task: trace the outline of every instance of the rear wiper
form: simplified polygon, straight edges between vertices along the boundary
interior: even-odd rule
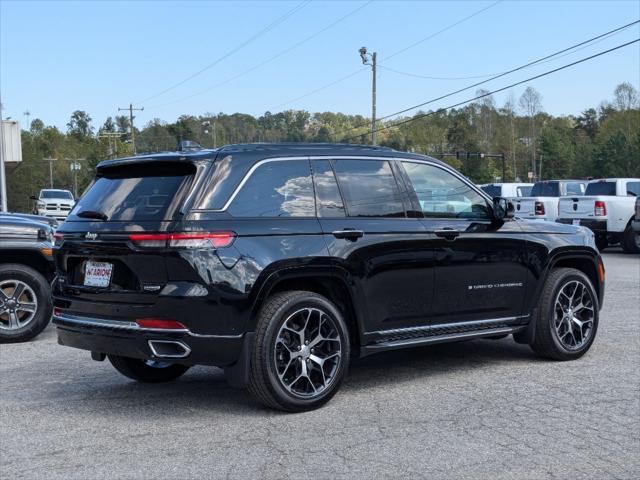
[[[108,220],[108,216],[102,212],[89,210],[84,210],[76,214],[78,217],[98,219],[104,221]]]

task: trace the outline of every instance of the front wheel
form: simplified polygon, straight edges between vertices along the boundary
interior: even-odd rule
[[[348,331],[342,315],[336,306],[324,297],[315,293],[303,291],[290,291],[276,294],[267,300],[259,315],[249,372],[249,391],[260,402],[270,407],[291,412],[314,410],[330,400],[337,391],[344,377],[348,367],[350,352]]]
[[[532,320],[536,322],[535,336],[531,347],[538,355],[555,360],[571,360],[579,358],[586,353],[593,343],[597,330],[599,318],[599,308],[597,295],[589,278],[581,271],[570,268],[560,268],[551,271],[545,283],[538,308]]]
[[[621,244],[624,251],[628,253],[640,253],[640,232],[635,231],[629,224],[623,234]]]
[[[5,264],[0,266],[0,342],[23,342],[31,339],[40,333],[48,324],[51,318],[52,308],[49,284],[42,274],[30,267],[20,264]]]
[[[154,360],[143,360],[113,355],[108,356],[110,362],[118,372],[131,379],[144,383],[160,383],[174,380],[183,375],[189,368],[189,366]]]

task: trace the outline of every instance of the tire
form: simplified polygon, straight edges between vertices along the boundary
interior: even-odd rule
[[[299,412],[315,409],[325,404],[335,395],[348,369],[350,355],[349,334],[342,314],[337,307],[323,296],[308,291],[289,291],[275,294],[266,301],[259,313],[253,347],[250,360],[248,388],[253,397],[266,406],[289,412]]]
[[[608,247],[609,244],[606,235],[602,235],[604,236],[596,236],[595,240],[596,244],[597,247],[599,251],[603,251],[604,249]]]
[[[30,267],[22,264],[2,264],[0,268],[0,313],[0,343],[10,343],[27,341],[38,335],[48,324],[51,318],[52,308],[50,285],[42,274]]]
[[[144,383],[161,383],[171,381],[176,379],[183,375],[190,367],[185,365],[151,361],[146,361],[132,358],[113,355],[108,355],[109,361],[119,373],[131,379]],[[152,366],[154,362],[157,366]]]
[[[622,238],[621,243],[623,250],[627,253],[640,253],[640,232],[637,232],[632,229],[631,225],[628,225],[623,234]]]
[[[559,268],[551,271],[544,285],[539,304],[531,320],[536,322],[534,341],[529,346],[539,355],[545,358],[564,361],[577,359],[586,353],[594,341],[598,326],[599,318],[599,309],[598,298],[590,280],[583,272],[570,268]],[[571,296],[573,285],[576,289]],[[579,305],[584,305],[584,308],[577,309]],[[581,342],[577,341],[581,336]]]

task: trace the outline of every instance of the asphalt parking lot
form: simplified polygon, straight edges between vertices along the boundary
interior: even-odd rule
[[[261,408],[244,392],[227,387],[220,369],[194,368],[177,382],[161,385],[140,385],[121,376],[107,363],[92,362],[87,352],[58,346],[52,326],[31,343],[0,346],[0,478],[306,478],[508,478],[553,479],[604,478],[633,479],[640,475],[640,258],[612,250],[604,255],[607,272],[607,292],[598,335],[592,350],[578,362],[558,363],[537,359],[528,348],[510,340],[482,340],[387,353],[357,361],[338,395],[325,408],[305,414],[284,414]]]

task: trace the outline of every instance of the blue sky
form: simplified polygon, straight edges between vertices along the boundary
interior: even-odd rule
[[[382,67],[417,75],[437,77],[467,77],[505,71],[640,18],[640,1],[503,1],[491,6],[495,0],[437,2],[399,1],[285,1],[208,2],[204,1],[77,2],[0,0],[0,90],[5,116],[24,121],[24,110],[63,129],[73,109],[88,110],[96,128],[119,107],[143,100],[144,111],[136,115],[138,127],[155,117],[172,122],[181,114],[226,113],[242,112],[255,115],[291,108],[370,115],[370,71],[362,68],[357,50],[363,45],[378,52],[380,67],[378,82],[378,117],[455,90],[479,80],[434,80],[403,75]],[[544,109],[553,114],[576,114],[609,98],[617,84],[626,80],[640,89],[640,46],[635,45],[530,83],[542,94]],[[495,89],[639,37],[640,29],[637,25],[569,56],[488,83],[482,88]],[[391,55],[488,6],[483,12],[396,55]],[[211,68],[158,97],[147,99],[190,76],[236,49]],[[471,97],[475,89],[430,105],[440,108]],[[261,36],[243,46],[250,38],[299,5],[299,9]],[[311,95],[306,94],[352,73],[352,77]],[[291,47],[325,28],[327,29],[296,48]],[[495,96],[498,106],[505,102],[506,92]],[[524,91],[524,85],[512,89],[516,98]],[[257,65],[288,49],[286,53],[263,65]]]

